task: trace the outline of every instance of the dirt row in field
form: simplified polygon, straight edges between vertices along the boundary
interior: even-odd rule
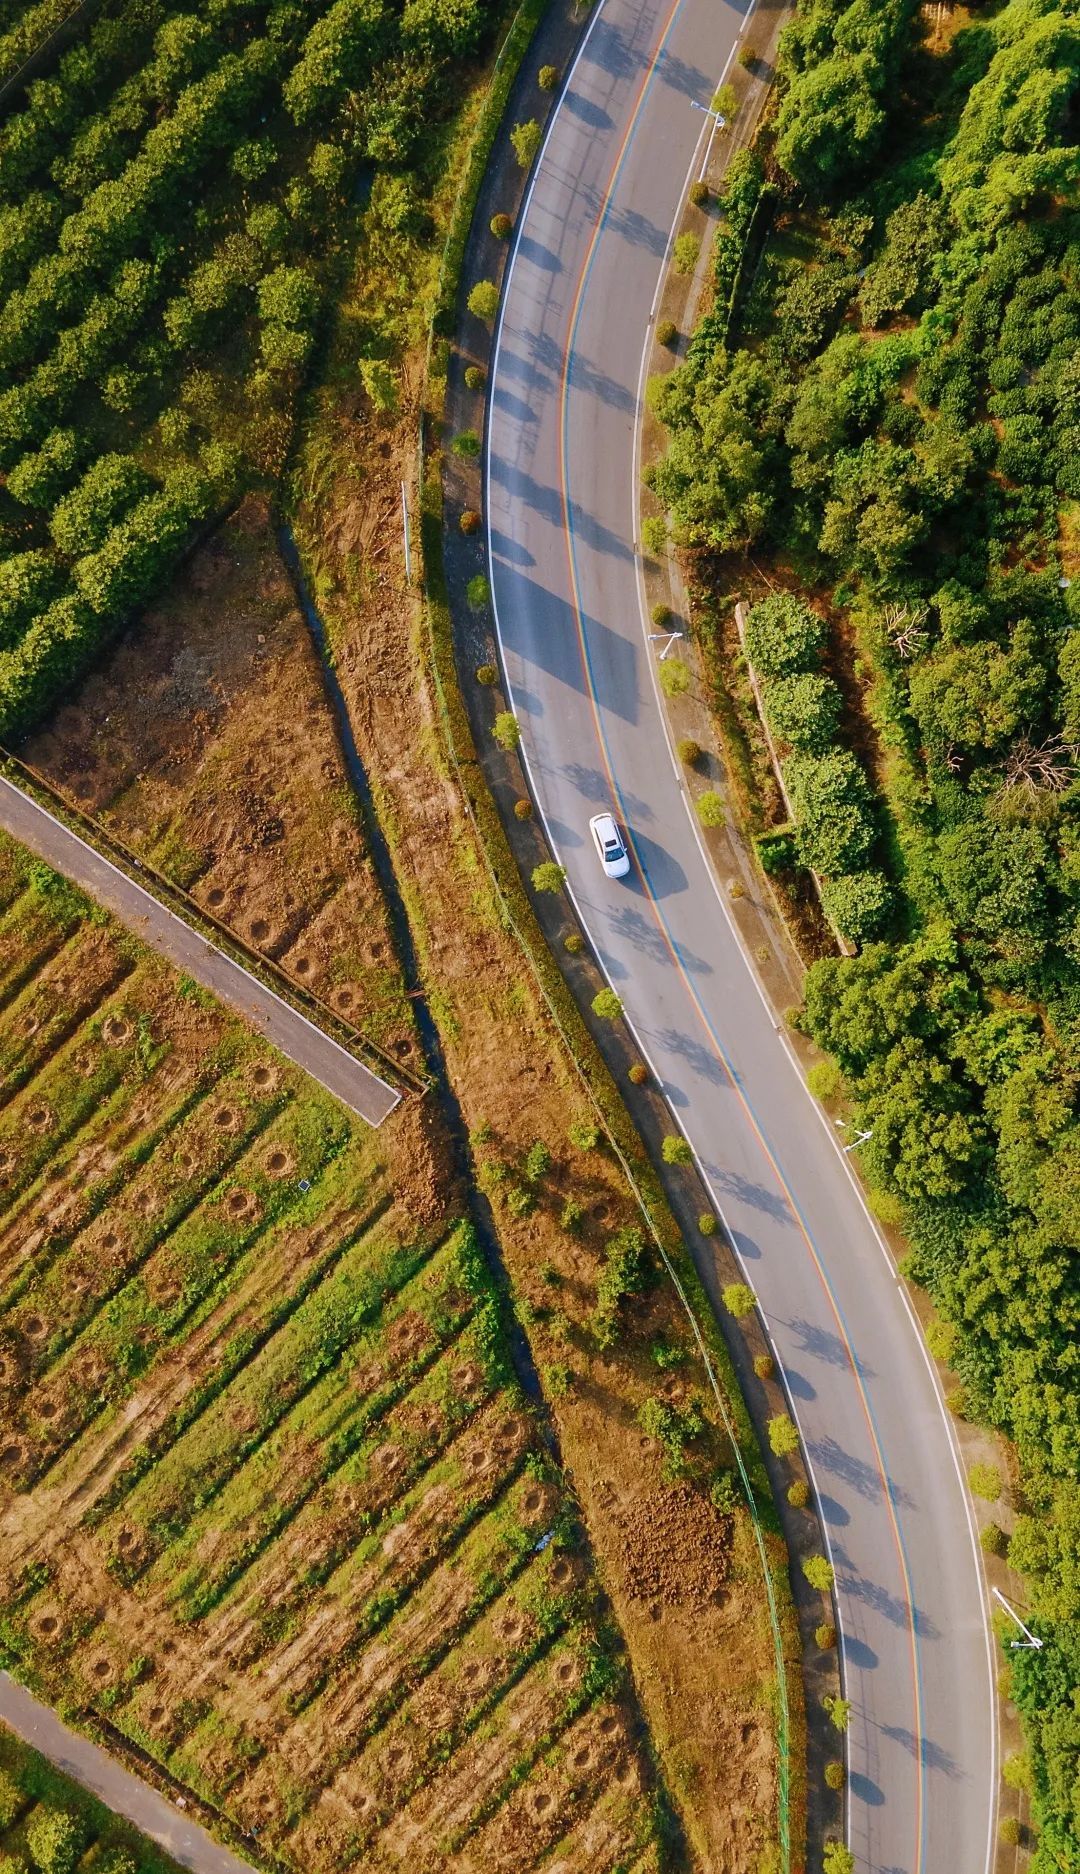
[[[0,1109],[0,1135],[12,1139],[0,1244],[0,1606],[19,1670],[49,1699],[96,1713],[260,1847],[298,1870],[609,1868],[654,1863],[655,1823],[639,1718],[597,1599],[591,1558],[534,1413],[517,1395],[490,1297],[490,1277],[467,1228],[451,1221],[455,1186],[431,1103],[407,1102],[376,1135],[360,1126],[203,996],[180,993],[175,977],[108,923],[79,920],[78,902],[5,843],[0,846],[0,914],[11,927],[56,928],[38,969],[0,1007],[0,1060],[23,1063]],[[70,1020],[25,1061],[28,1010],[51,1006],[59,958]]]
[[[197,550],[166,594],[45,729],[22,750],[29,764],[141,858],[150,860],[254,949],[281,964],[293,979],[403,1059],[415,1046],[382,898],[310,639],[263,501],[251,495],[217,533]]]

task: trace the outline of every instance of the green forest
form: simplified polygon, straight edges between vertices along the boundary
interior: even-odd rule
[[[936,1345],[962,1381],[956,1407],[1014,1439],[1022,1478],[1010,1561],[1025,1574],[1044,1648],[1015,1656],[1011,1685],[1027,1726],[1039,1874],[1080,1869],[1080,7],[1075,0],[1019,0],[919,11],[907,0],[807,0],[782,38],[776,107],[754,150],[734,162],[715,251],[714,301],[680,365],[652,386],[653,405],[667,426],[667,454],[649,477],[700,580],[720,595],[746,590],[749,553],[778,590],[751,611],[746,637],[792,800],[793,827],[769,841],[769,864],[813,866],[837,926],[862,949],[811,968],[802,1023],[838,1063],[857,1124],[873,1133],[863,1155],[881,1213],[903,1224],[912,1247],[906,1271],[929,1289],[940,1315]]]
[[[90,665],[103,642],[159,589],[182,553],[252,485],[273,486],[287,457],[298,393],[319,335],[320,309],[332,286],[343,214],[361,188],[389,234],[424,237],[426,217],[417,171],[425,140],[460,95],[460,61],[476,53],[493,19],[480,0],[214,0],[181,9],[162,0],[100,0],[47,66],[7,92],[0,132],[0,736],[23,729]],[[9,77],[56,23],[55,5],[0,12],[0,81]]]

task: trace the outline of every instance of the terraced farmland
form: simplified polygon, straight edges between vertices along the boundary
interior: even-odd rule
[[[244,1835],[244,1852],[300,1869],[644,1869],[659,1865],[654,1801],[618,1640],[600,1608],[591,1561],[539,1416],[516,1382],[488,1272],[467,1226],[453,1220],[454,1190],[426,1107],[408,1100],[377,1134],[369,1133],[206,998],[190,989],[12,844],[0,846],[0,1573],[0,1642],[11,1665],[46,1698],[145,1755]]]

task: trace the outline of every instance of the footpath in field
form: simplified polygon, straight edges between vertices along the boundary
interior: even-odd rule
[[[544,1420],[515,1379],[488,1268],[454,1209],[461,1197],[431,1102],[404,1102],[375,1134],[17,846],[0,845],[0,1520],[0,1638],[7,1664],[46,1701],[73,1709],[192,1795],[244,1853],[314,1874],[355,1867],[426,1869],[533,1867],[560,1840],[566,1869],[654,1866],[656,1822],[650,1773],[618,1638],[599,1608],[589,1549],[552,1457]]]

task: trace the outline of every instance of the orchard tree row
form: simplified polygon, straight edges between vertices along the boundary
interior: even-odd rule
[[[0,139],[0,736],[23,729],[90,662],[102,642],[157,591],[197,531],[253,481],[271,484],[283,465],[295,400],[312,348],[351,197],[363,167],[393,170],[395,213],[422,230],[419,179],[431,125],[449,107],[459,67],[481,46],[487,15],[475,0],[256,0],[214,0],[184,9],[159,0],[105,0],[48,68],[8,94]]]
[[[928,17],[909,0],[806,0],[782,39],[778,112],[755,157],[741,159],[717,256],[716,302],[681,364],[653,390],[670,446],[651,483],[668,508],[672,531],[722,592],[745,585],[747,548],[835,622],[826,660],[848,657],[848,693],[861,691],[864,742],[878,743],[879,799],[850,751],[813,617],[794,601],[770,602],[767,630],[749,633],[774,734],[786,747],[799,859],[824,871],[872,862],[879,888],[861,956],[818,963],[810,973],[804,1023],[841,1066],[880,1207],[909,1231],[912,1273],[930,1289],[941,1316],[937,1343],[963,1382],[955,1404],[1016,1440],[1023,1481],[1009,1559],[1028,1573],[1043,1649],[1017,1654],[1010,1670],[1031,1746],[1016,1775],[1030,1782],[1039,1835],[1034,1874],[1080,1867],[1080,797],[1080,9],[1076,0],[1014,0]],[[772,230],[733,339],[726,324],[734,250],[755,168],[774,194]]]

